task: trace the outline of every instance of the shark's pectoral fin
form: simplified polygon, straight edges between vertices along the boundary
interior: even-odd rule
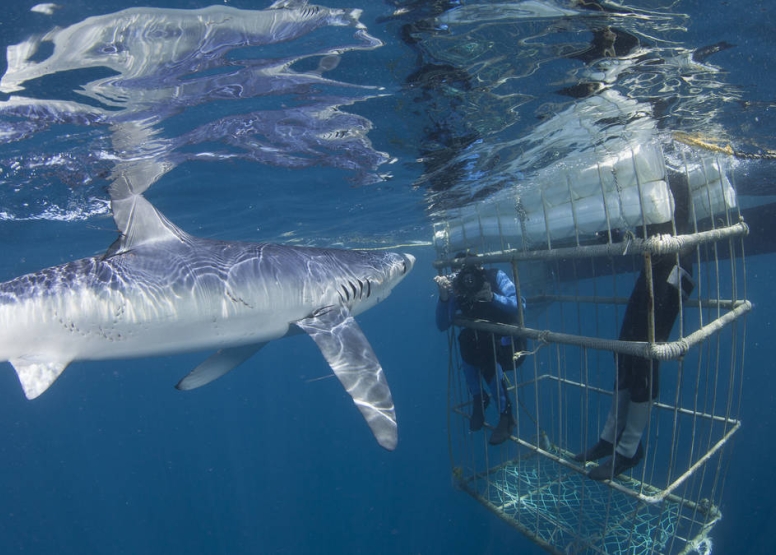
[[[15,370],[20,381],[25,394],[28,399],[34,399],[46,391],[65,369],[69,362],[42,362],[22,358],[9,360]]]
[[[224,375],[234,368],[238,366],[253,355],[259,350],[267,344],[265,343],[259,343],[238,347],[221,349],[208,358],[177,383],[175,387],[180,390],[189,390],[197,388],[207,384]]]
[[[312,316],[296,322],[316,343],[337,377],[350,395],[366,420],[379,444],[389,450],[393,450],[397,443],[397,426],[391,393],[381,366],[362,331],[345,306],[334,306],[317,312]]]

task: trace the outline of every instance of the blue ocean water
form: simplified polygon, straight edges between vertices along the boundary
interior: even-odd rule
[[[412,77],[429,54],[406,36],[433,44],[434,33],[416,22],[454,25],[434,17],[460,4],[369,2],[327,5],[332,8],[363,9],[358,18],[372,40],[358,35],[359,26],[324,25],[299,37],[256,46],[242,35],[228,52],[206,51],[215,61],[195,69],[171,62],[146,82],[138,74],[85,96],[72,91],[118,72],[75,66],[38,78],[26,98],[80,101],[103,111],[86,114],[67,108],[55,115],[41,108],[4,109],[2,119],[0,214],[0,280],[104,251],[116,238],[105,191],[117,148],[106,128],[161,114],[158,132],[146,136],[146,143],[165,152],[172,167],[145,193],[155,206],[184,230],[202,237],[354,247],[396,246],[417,256],[416,268],[386,301],[358,318],[387,374],[397,408],[400,441],[395,453],[381,450],[311,340],[300,335],[272,343],[247,363],[208,387],[181,393],[172,386],[202,360],[202,354],[73,364],[40,399],[26,401],[11,366],[3,363],[0,378],[0,549],[4,553],[408,553],[541,553],[534,545],[453,486],[447,439],[447,336],[436,331],[431,207],[476,199],[480,191],[458,190],[456,163],[429,164],[451,141],[492,147],[525,129],[563,100],[549,93],[567,69],[560,63],[550,78],[535,73],[535,60],[515,87],[483,100],[480,136],[465,142],[473,114],[462,110],[453,78]],[[689,15],[659,31],[688,50],[723,42],[736,45],[710,57],[715,69],[711,85],[677,84],[678,93],[704,98],[688,112],[671,112],[691,130],[710,125],[745,150],[774,149],[773,1],[755,2],[633,2],[645,8]],[[776,489],[770,482],[774,379],[770,372],[774,267],[769,253],[748,258],[749,297],[757,307],[748,319],[742,431],[736,437],[725,481],[723,519],[712,534],[716,553],[771,553]],[[16,1],[0,15],[1,49],[47,32],[132,7],[196,10],[209,4],[200,0],[83,2],[62,3],[51,15],[30,11],[35,2]],[[483,25],[465,50],[446,50],[447,57],[484,79],[484,68],[466,64],[470,51],[483,46],[512,55],[516,47],[495,26]],[[749,167],[740,184],[758,203],[772,194],[772,161]],[[488,118],[497,98],[509,98],[526,113],[503,129]],[[577,28],[573,16],[547,33],[544,17],[530,20],[537,36],[556,36],[559,45]],[[271,73],[263,80],[254,78],[269,60],[290,59],[292,72]],[[467,172],[504,171],[500,161],[471,161]],[[264,10],[270,3],[230,0],[220,5],[247,10]],[[201,79],[221,94],[209,96],[180,84]],[[179,80],[174,95],[153,97],[166,86],[165,72]],[[268,84],[288,87],[287,92],[262,93]],[[557,62],[558,51],[548,48],[542,55]],[[5,107],[16,93],[2,92]]]

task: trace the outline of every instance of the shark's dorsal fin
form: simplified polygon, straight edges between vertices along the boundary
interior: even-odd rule
[[[122,253],[144,244],[172,240],[183,241],[189,236],[169,221],[142,196],[145,191],[162,176],[171,170],[174,166],[165,160],[144,156],[139,156],[117,162],[111,177],[112,181],[109,190],[113,217],[120,234],[119,238],[109,249],[106,256]],[[112,126],[114,148],[118,151],[132,153],[142,144],[147,150],[159,146],[158,131],[148,122],[126,122]]]
[[[125,252],[142,245],[165,241],[185,241],[188,235],[172,223],[141,195],[134,195],[121,199],[112,199],[111,206],[115,221],[120,233],[119,239],[111,246],[106,255],[111,256]]]
[[[277,0],[267,9],[301,9],[307,7],[308,3],[307,0]]]

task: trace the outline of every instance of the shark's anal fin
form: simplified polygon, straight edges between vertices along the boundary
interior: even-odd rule
[[[241,364],[267,344],[265,343],[259,343],[238,347],[222,349],[218,351],[204,361],[182,379],[178,383],[175,387],[180,390],[189,390],[197,388],[207,384],[224,375],[237,366]]]
[[[10,362],[14,368],[21,383],[24,393],[28,399],[34,399],[46,391],[65,369],[69,362],[42,362],[29,360],[22,358],[10,360]]]
[[[382,368],[362,331],[346,307],[342,306],[334,306],[318,311],[312,316],[296,322],[316,343],[337,377],[350,395],[367,422],[379,444],[389,450],[393,450],[397,443],[397,427],[393,402],[390,390]]]

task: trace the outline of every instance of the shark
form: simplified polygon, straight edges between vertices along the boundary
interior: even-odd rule
[[[309,334],[367,422],[379,445],[393,451],[398,439],[394,403],[382,366],[354,317],[381,302],[411,270],[416,259],[411,255],[379,250],[355,250],[213,240],[192,236],[173,224],[144,197],[125,185],[112,187],[111,208],[120,236],[103,254],[34,272],[0,284],[0,361],[11,362],[27,398],[33,399],[44,393],[72,362],[147,357],[197,351],[215,351],[176,384],[179,390],[190,390],[209,383],[246,361],[270,341],[296,333]]]

